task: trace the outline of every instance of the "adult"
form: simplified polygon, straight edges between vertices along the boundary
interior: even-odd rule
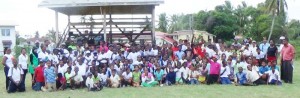
[[[264,42],[259,45],[259,49],[265,54],[267,53],[268,49],[270,46],[270,45],[271,44],[267,43],[267,39],[264,37],[263,41]]]
[[[276,46],[275,45],[273,40],[270,40],[270,47],[268,47],[267,52],[267,53],[266,57],[269,62],[276,61],[277,59],[277,52],[278,50]]]
[[[28,69],[28,62],[27,64],[28,60],[28,57],[26,53],[26,49],[24,48],[22,48],[21,53],[21,55],[19,55],[18,60],[18,62],[21,67],[24,73],[23,76],[22,80],[23,78],[22,82],[23,80],[22,84],[23,82],[25,86],[26,73],[27,75]]]
[[[293,75],[293,62],[295,54],[295,50],[293,46],[292,45],[288,43],[288,39],[284,39],[283,42],[284,45],[281,51],[281,79],[286,83],[290,83],[294,82],[292,81]]]
[[[8,89],[9,83],[9,81],[8,72],[11,67],[13,67],[13,63],[14,57],[11,53],[11,49],[9,48],[5,48],[4,50],[4,54],[2,62],[3,67],[4,65],[4,69],[6,80],[6,89]]]
[[[17,92],[15,91],[24,92],[25,90],[25,84],[22,82],[24,82],[23,75],[24,75],[23,71],[19,66],[18,68],[18,64],[16,60],[13,60],[13,67],[9,68],[8,75],[8,76],[10,80],[10,82],[9,87],[7,92],[10,93]]]
[[[32,51],[29,57],[30,61],[29,69],[28,70],[32,77],[33,78],[35,68],[39,65],[38,55],[37,51],[38,53],[38,48],[34,47],[32,50]]]
[[[41,46],[41,50],[38,54],[38,59],[43,60],[48,60],[49,59],[49,55],[46,51],[46,47],[47,46],[43,45]]]

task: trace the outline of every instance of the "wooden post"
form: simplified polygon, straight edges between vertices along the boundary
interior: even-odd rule
[[[70,26],[71,28],[70,23],[70,15],[68,15],[68,31],[67,33],[70,37],[69,32],[70,34]]]
[[[104,37],[104,41],[107,42],[106,28],[106,12],[104,8],[103,12],[104,20],[103,21],[103,25]],[[103,10],[101,8],[100,6],[100,10]]]
[[[152,36],[151,34],[152,38],[152,45],[155,45],[156,44],[155,39],[155,6],[153,6],[152,13],[152,17],[151,15],[152,19],[152,22],[151,20],[152,24],[152,31],[151,29]]]
[[[59,36],[58,32],[59,34],[58,21],[58,13],[59,12],[55,11],[55,27],[56,31],[55,36],[55,41],[57,45],[59,42],[59,37],[57,36]]]

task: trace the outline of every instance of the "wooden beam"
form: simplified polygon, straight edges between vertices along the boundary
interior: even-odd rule
[[[152,23],[142,22],[106,22],[106,25],[147,25]],[[102,25],[105,23],[101,22],[92,22],[94,23],[90,22],[86,22],[84,23],[78,22],[74,23],[69,23],[72,25],[92,25],[90,24],[97,25]]]
[[[144,27],[142,31],[140,31],[139,35],[138,35],[132,40],[134,41],[142,34],[143,34],[146,29],[148,29],[149,25],[145,26],[147,27]]]
[[[78,35],[82,35],[82,34],[73,24],[72,26],[75,30],[76,28],[76,31],[80,34]]]

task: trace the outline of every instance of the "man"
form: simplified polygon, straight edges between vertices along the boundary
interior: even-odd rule
[[[288,43],[288,39],[284,39],[283,41],[283,45],[284,45],[281,51],[281,79],[286,83],[292,83],[293,73],[293,62],[295,55],[295,51],[294,47],[290,44]]]
[[[38,54],[38,58],[41,60],[48,60],[49,59],[49,55],[46,51],[46,47],[47,46],[43,45],[41,46],[41,50]]]
[[[271,44],[267,43],[267,40],[264,36],[263,41],[264,42],[259,45],[259,49],[265,54],[266,54],[270,45]]]
[[[18,90],[20,92],[24,92],[25,90],[25,84],[21,82],[25,82],[23,81],[22,81],[24,77],[23,78],[23,74],[24,74],[22,69],[19,66],[18,68],[18,64],[16,60],[13,60],[13,67],[10,68],[8,72],[8,76],[10,80],[10,85],[9,83],[8,91],[6,92],[11,93],[16,92]]]

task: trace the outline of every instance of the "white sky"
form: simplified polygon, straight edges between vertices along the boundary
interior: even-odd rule
[[[55,27],[55,16],[54,11],[50,10],[46,8],[39,8],[38,5],[42,0],[0,0],[0,22],[3,21],[10,22],[14,22],[18,24],[17,29],[21,35],[34,35],[34,31],[39,31],[41,35],[45,35],[49,30]],[[212,10],[217,5],[224,4],[224,0],[165,0],[165,3],[157,7],[156,8],[156,19],[158,14],[164,12],[169,15],[182,13],[187,14],[192,13],[196,13],[201,10]],[[300,20],[300,0],[287,0],[288,6],[288,19],[296,19]],[[258,3],[266,1],[264,0],[230,0],[234,7],[235,7],[243,1],[244,1],[250,6],[256,6]],[[59,31],[63,31],[67,24],[67,16],[59,13]]]

